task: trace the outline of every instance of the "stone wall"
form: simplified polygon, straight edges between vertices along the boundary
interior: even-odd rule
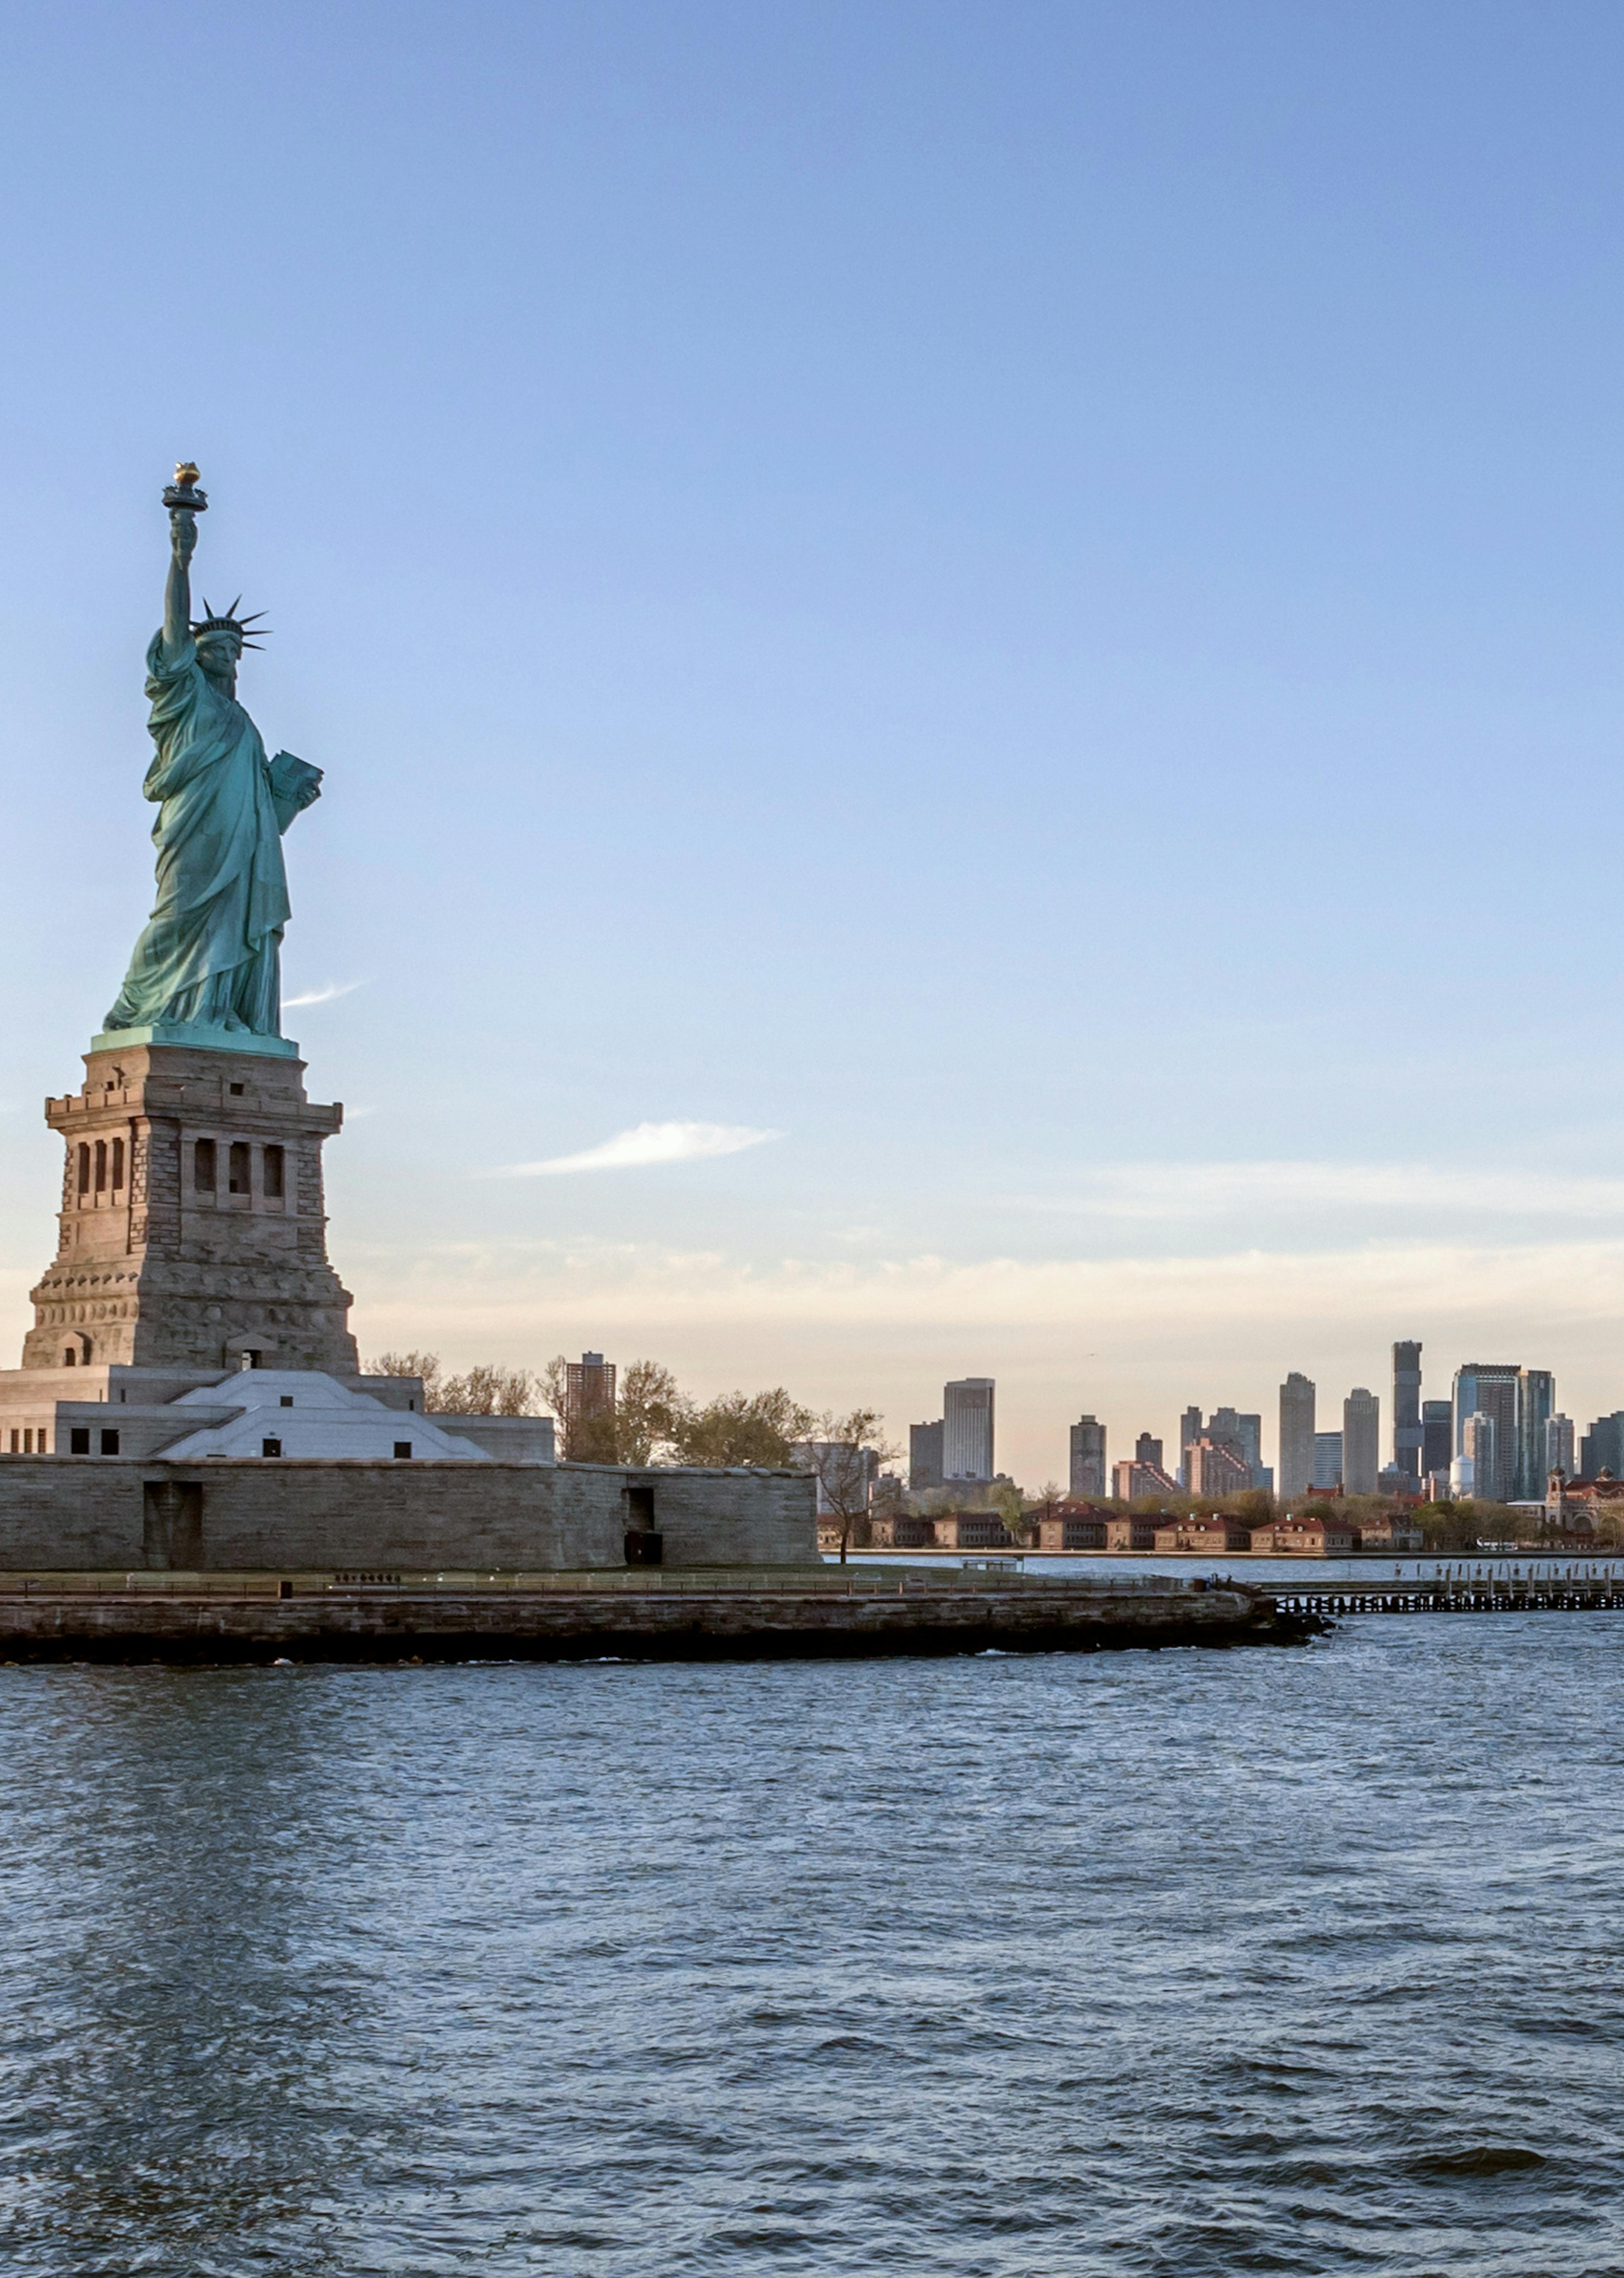
[[[230,1460],[195,1464],[7,1456],[0,1463],[0,1571],[127,1570],[170,1566],[215,1571],[335,1571],[382,1569],[555,1570],[624,1566],[631,1491],[652,1495],[652,1517],[668,1567],[811,1563],[816,1557],[813,1479],[801,1472],[504,1464]]]

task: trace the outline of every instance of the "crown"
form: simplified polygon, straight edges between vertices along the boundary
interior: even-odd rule
[[[236,613],[241,597],[240,594],[225,613],[213,613],[211,602],[204,600],[205,617],[191,623],[191,631],[194,636],[210,631],[228,631],[235,634],[241,646],[244,647],[258,646],[260,636],[268,635],[272,629],[256,625],[256,622],[264,612],[251,613],[247,618],[239,619]]]

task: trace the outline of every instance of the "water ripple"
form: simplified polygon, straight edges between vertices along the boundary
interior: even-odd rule
[[[923,2278],[1196,2278],[1246,2272],[1436,2278],[1596,2278],[1618,2267],[1624,1975],[1609,1943],[1624,1839],[1616,1808],[1621,1620],[1505,1615],[1490,1621],[1371,1620],[1299,1654],[996,1657],[939,1663],[243,1670],[0,1668],[0,1869],[7,1932],[0,1945],[0,2230],[4,2266],[43,2278],[741,2278],[908,2271]]]

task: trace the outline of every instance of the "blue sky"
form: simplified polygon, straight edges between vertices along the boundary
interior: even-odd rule
[[[952,1373],[999,1377],[1002,1454],[1029,1483],[1061,1472],[1069,1418],[1104,1413],[1116,1450],[1192,1400],[1271,1408],[1286,1369],[1381,1389],[1393,1336],[1425,1338],[1429,1394],[1466,1357],[1554,1365],[1570,1413],[1624,1403],[1624,1199],[1615,1029],[1623,477],[1624,16],[1605,5],[763,4],[577,4],[194,11],[117,5],[13,9],[0,74],[5,544],[0,563],[6,891],[0,902],[0,1334],[20,1339],[28,1285],[49,1257],[57,1161],[37,1103],[73,1084],[150,898],[141,653],[159,613],[165,531],[156,493],[180,454],[204,467],[202,588],[268,610],[278,636],[241,683],[264,735],[326,768],[326,797],[292,833],[288,995],[345,990],[290,1014],[316,1092],[351,1111],[329,1155],[333,1239],[364,1347],[433,1342],[456,1361],[601,1347],[665,1357],[700,1391],[782,1380],[817,1403],[877,1399],[899,1437]],[[736,1151],[506,1177],[502,1167],[586,1155],[644,1124],[778,1134]]]

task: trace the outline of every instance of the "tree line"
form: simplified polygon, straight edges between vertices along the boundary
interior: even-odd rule
[[[701,1402],[682,1391],[671,1370],[653,1360],[636,1359],[618,1371],[615,1403],[573,1413],[568,1397],[568,1358],[559,1354],[537,1372],[493,1363],[478,1365],[462,1374],[447,1374],[433,1351],[382,1353],[369,1364],[369,1373],[421,1378],[425,1411],[451,1414],[521,1416],[551,1412],[555,1419],[558,1456],[564,1461],[640,1466],[656,1464],[723,1468],[802,1468],[816,1473],[826,1508],[843,1521],[843,1538],[868,1503],[869,1480],[877,1465],[898,1452],[884,1443],[881,1414],[870,1408],[814,1410],[781,1386],[749,1395],[739,1390]]]

